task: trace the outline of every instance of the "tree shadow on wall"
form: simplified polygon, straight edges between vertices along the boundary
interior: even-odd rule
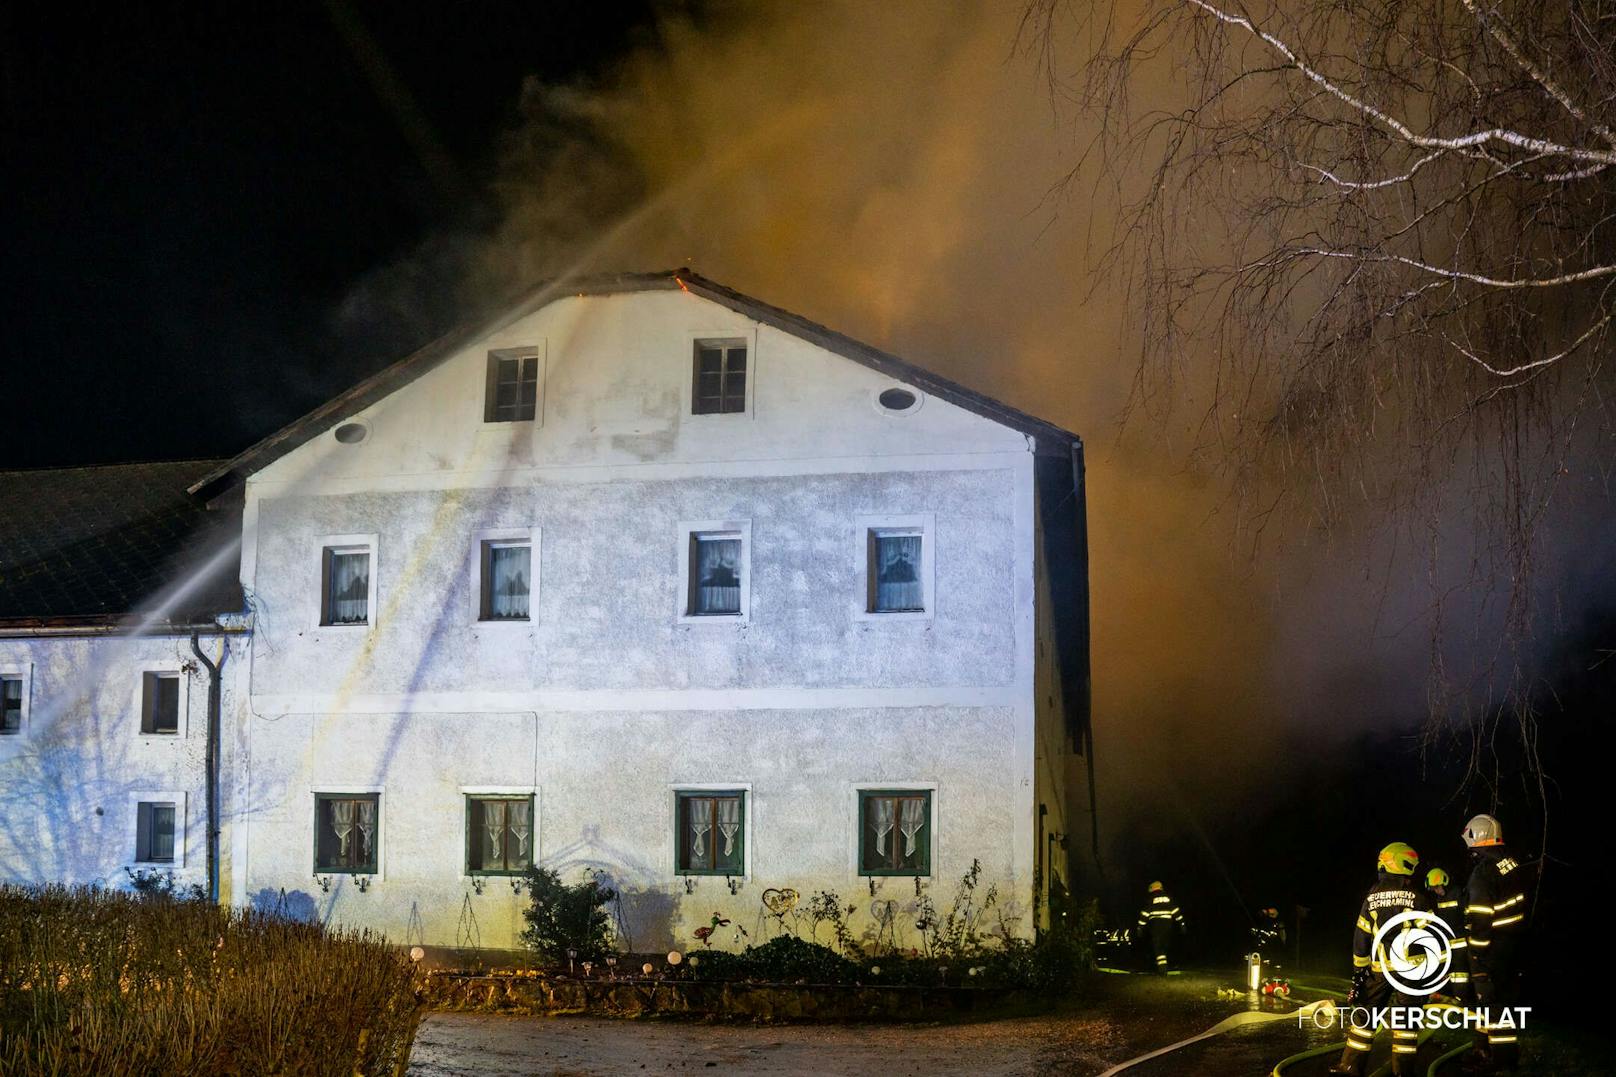
[[[289,892],[284,889],[276,890],[265,886],[249,898],[249,907],[256,913],[273,918],[296,922],[313,923],[319,919],[315,900],[312,895],[299,890]]]
[[[676,895],[649,882],[656,877],[651,867],[632,853],[601,840],[599,825],[583,827],[580,838],[545,858],[544,866],[563,874],[592,872],[618,895],[612,904],[614,925],[623,949],[630,952],[658,952],[674,948],[674,917],[677,900]]]

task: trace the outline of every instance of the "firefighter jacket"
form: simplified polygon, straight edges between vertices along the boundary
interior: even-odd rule
[[[1463,921],[1463,937],[1454,944],[1456,948],[1469,948],[1471,966],[1487,967],[1489,951],[1498,946],[1508,947],[1523,934],[1526,921],[1530,873],[1501,845],[1477,846],[1472,850],[1474,863],[1464,890]]]
[[[1164,891],[1157,891],[1148,896],[1147,904],[1140,911],[1138,925],[1143,927],[1149,924],[1153,926],[1161,923],[1164,927],[1167,922],[1175,923],[1181,927],[1184,925],[1184,918],[1176,902]]]
[[[1412,878],[1382,871],[1362,903],[1353,936],[1353,960],[1355,968],[1369,968],[1378,973],[1383,971],[1384,953],[1375,952],[1374,937],[1382,925],[1403,912],[1410,911],[1433,912],[1431,896]]]

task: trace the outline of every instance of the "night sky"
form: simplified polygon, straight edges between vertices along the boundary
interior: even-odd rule
[[[433,236],[477,233],[493,223],[487,191],[502,134],[514,124],[524,78],[563,84],[596,77],[654,26],[652,0],[421,6],[295,1],[246,9],[234,4],[0,6],[0,292],[6,330],[6,421],[0,424],[0,468],[213,456],[238,451],[407,350],[420,326],[357,334],[334,315],[365,274],[400,260]]]

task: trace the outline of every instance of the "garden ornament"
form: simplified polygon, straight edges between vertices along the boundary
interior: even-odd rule
[[[800,898],[799,892],[791,888],[771,888],[764,891],[761,897],[762,902],[769,912],[777,917],[782,918],[795,907]]]

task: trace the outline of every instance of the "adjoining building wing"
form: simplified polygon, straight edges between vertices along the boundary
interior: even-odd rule
[[[200,477],[219,468],[219,460],[0,471],[0,628],[28,629],[32,627],[115,626],[149,609],[151,601],[207,560],[209,554],[239,537],[239,515],[226,504],[212,509],[186,489]],[[162,618],[166,622],[212,621],[215,615],[242,607],[237,561],[225,556]]]

